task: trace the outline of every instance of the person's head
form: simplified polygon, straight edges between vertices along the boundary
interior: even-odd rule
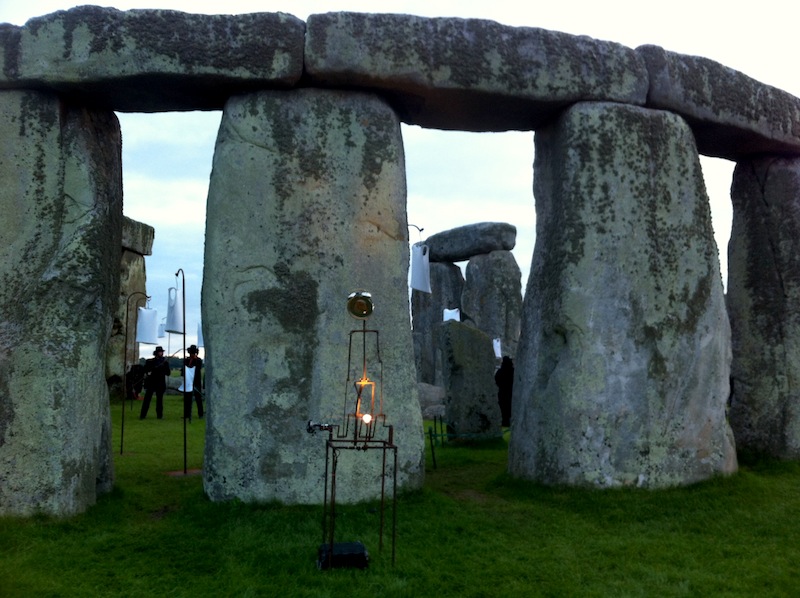
[[[187,350],[188,354],[191,355],[197,355],[198,353],[198,349],[196,345],[191,345]]]
[[[158,356],[162,356],[164,352],[164,351],[163,347],[159,346],[157,346],[154,351],[153,354],[153,355]]]

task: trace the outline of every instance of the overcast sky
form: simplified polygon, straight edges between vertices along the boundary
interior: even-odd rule
[[[623,0],[601,0],[521,3],[517,0],[379,0],[229,0],[225,2],[189,0],[100,3],[117,9],[158,8],[204,13],[286,12],[304,20],[311,14],[338,11],[401,13],[432,17],[445,16],[490,19],[507,25],[538,27],[617,42],[632,47],[653,43],[671,51],[707,57],[800,97],[800,71],[797,67],[797,36],[793,2],[768,0],[744,6],[724,1],[673,0],[662,4]],[[156,228],[153,255],[146,259],[150,305],[166,317],[168,288],[176,285],[175,273],[180,267],[185,273],[187,301],[187,345],[195,342],[200,316],[205,206],[214,143],[222,112],[153,114],[119,114],[123,137],[124,214]],[[481,134],[437,131],[403,126],[407,168],[409,222],[425,229],[421,234],[410,227],[411,242],[422,240],[431,234],[457,226],[486,221],[507,221],[517,227],[517,245],[514,252],[525,286],[534,243],[535,217],[532,189],[533,133]],[[724,160],[701,158],[725,280],[731,214],[729,192],[733,164]],[[76,4],[55,0],[0,0],[0,21],[22,26],[29,18],[71,8]],[[174,334],[168,344],[172,353],[181,346],[182,339]],[[149,355],[153,346],[142,345],[142,355]]]

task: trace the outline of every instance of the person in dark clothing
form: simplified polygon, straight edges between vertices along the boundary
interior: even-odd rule
[[[198,418],[202,418],[204,414],[202,395],[202,374],[203,360],[198,357],[198,347],[192,344],[187,350],[189,356],[184,359],[184,369],[183,373],[186,386],[184,389],[184,417],[191,420],[192,412],[192,399],[196,402],[198,414]]]
[[[125,382],[127,391],[127,399],[131,401],[138,400],[142,400],[141,391],[142,393],[145,374],[145,369],[143,365],[139,364],[134,364],[131,367],[126,376]]]
[[[144,368],[145,372],[144,387],[146,391],[140,414],[140,419],[145,419],[147,415],[152,397],[155,392],[156,395],[156,414],[158,419],[162,419],[163,415],[163,397],[166,390],[166,379],[170,374],[170,369],[168,361],[164,354],[164,350],[162,346],[157,346],[153,353],[154,357],[150,359],[146,360]]]
[[[502,427],[510,427],[512,394],[514,375],[514,367],[512,359],[508,356],[504,356],[500,367],[495,374],[495,381],[498,388],[498,403],[501,411]]]

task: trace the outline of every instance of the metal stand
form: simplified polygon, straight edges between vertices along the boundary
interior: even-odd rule
[[[398,454],[394,439],[393,426],[386,424],[387,417],[383,410],[383,366],[380,354],[379,331],[366,329],[366,319],[372,314],[373,306],[371,295],[365,291],[356,291],[348,297],[347,309],[351,316],[362,321],[361,330],[351,330],[349,338],[347,371],[341,424],[307,422],[306,432],[313,434],[317,429],[329,432],[326,442],[324,499],[322,525],[322,543],[317,565],[322,569],[347,566],[363,568],[367,566],[368,556],[364,547],[360,542],[336,545],[335,541],[336,511],[337,471],[340,456],[355,451],[381,451],[381,472],[379,550],[383,551],[383,539],[385,524],[387,453],[392,452],[392,565],[394,565],[396,553],[395,548],[397,516],[397,474]],[[375,381],[368,377],[367,364],[367,336],[374,338],[375,360],[378,366],[378,377]],[[356,380],[352,378],[354,361],[354,337],[361,336],[361,377]],[[379,429],[387,434],[378,434]]]
[[[389,430],[388,440],[359,440],[335,438],[333,434],[333,428],[329,428],[329,436],[326,442],[325,484],[322,526],[322,544],[329,543],[329,549],[327,555],[329,568],[333,565],[332,561],[334,552],[335,540],[336,510],[336,480],[338,463],[341,451],[366,451],[377,450],[381,452],[382,460],[380,506],[379,551],[383,551],[383,540],[385,524],[385,504],[387,468],[387,452],[392,452],[392,533],[391,537],[392,549],[392,565],[394,565],[396,553],[395,547],[396,539],[397,511],[396,507],[397,493],[397,447],[393,442],[393,426],[387,426]]]
[[[182,292],[182,328],[183,350],[182,364],[183,380],[183,391],[182,400],[184,412],[183,423],[183,472],[185,476],[188,472],[187,465],[187,447],[186,406],[186,343],[186,314],[185,291],[185,274],[182,268],[179,268],[175,275],[176,279],[180,273],[182,280],[181,288]],[[191,421],[191,411],[189,411],[189,418]]]

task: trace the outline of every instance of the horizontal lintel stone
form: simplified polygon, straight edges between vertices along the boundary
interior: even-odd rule
[[[490,20],[453,18],[428,18],[408,15],[337,12],[308,16],[305,58],[307,78],[312,85],[369,88],[386,94],[404,122],[432,128],[478,131],[531,130],[550,120],[565,107],[581,100],[611,101],[639,105],[645,104],[648,85],[647,72],[643,61],[634,50],[617,43],[537,28],[506,26]]]
[[[122,238],[122,247],[125,249],[143,256],[152,255],[152,250],[154,239],[155,231],[153,227],[144,223],[134,220],[128,217],[123,217]]]
[[[222,109],[227,98],[234,93],[258,89],[292,87],[302,76],[305,23],[292,15],[281,13],[255,13],[239,15],[201,15],[169,10],[119,10],[94,6],[82,6],[29,20],[23,27],[0,24],[0,89],[26,88],[54,90],[68,97],[76,97],[86,104],[126,112],[142,112]]]
[[[652,45],[645,45],[635,49],[646,61],[649,73],[650,85],[647,107],[666,110],[680,115],[691,125],[700,154],[734,160],[763,153],[800,154],[800,99],[786,92],[758,81],[740,72],[707,58],[680,54]]]

